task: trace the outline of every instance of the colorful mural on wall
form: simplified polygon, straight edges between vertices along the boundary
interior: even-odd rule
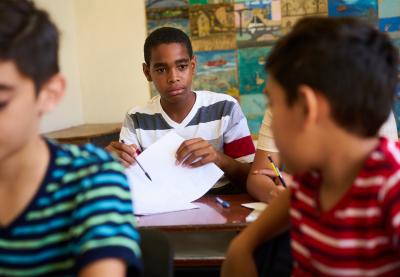
[[[147,24],[148,32],[150,33],[154,30],[162,26],[174,27],[180,29],[186,33],[190,33],[189,22],[189,15],[187,7],[176,7],[174,8],[165,8],[149,9],[146,14],[147,16]]]
[[[400,50],[400,0],[145,0],[148,32],[162,26],[173,26],[181,29],[190,35],[198,62],[197,72],[193,85],[193,89],[201,89],[230,94],[239,100],[248,121],[252,134],[257,134],[266,108],[266,101],[262,92],[268,79],[264,71],[264,65],[267,56],[275,42],[292,28],[299,19],[308,16],[356,16],[367,20],[389,35]],[[394,108],[398,126],[400,126],[400,85],[399,87]],[[156,91],[151,84],[151,94],[156,95]]]
[[[267,44],[271,44],[281,36],[281,16],[280,1],[259,1],[258,5],[250,2],[244,2],[235,4],[235,16],[236,38],[238,47],[242,48],[244,47],[263,46]]]
[[[226,93],[238,99],[239,99],[238,80],[237,75],[236,50],[221,50],[219,51],[213,51],[195,52],[197,59],[197,68],[196,76],[193,83],[193,89],[198,90],[206,90]]]
[[[145,0],[146,8],[146,9],[155,8],[169,8],[174,7],[187,6],[188,4],[188,0]]]
[[[213,5],[199,5],[194,9],[190,9],[190,24],[192,41],[193,47],[195,51],[203,51],[227,49],[236,49],[236,44],[233,11],[233,4],[215,4]]]

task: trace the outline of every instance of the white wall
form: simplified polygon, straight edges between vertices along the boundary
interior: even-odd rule
[[[129,108],[136,105],[143,104],[150,98],[148,84],[142,72],[143,52],[143,44],[146,36],[144,0],[119,0],[115,1],[105,0],[75,0],[75,4],[78,26],[77,30],[79,45],[79,58],[81,74],[81,83],[84,118],[86,123],[121,122]]]
[[[66,96],[61,105],[53,112],[45,117],[41,131],[46,132],[86,123],[122,122],[126,111],[133,106],[143,104],[150,98],[148,84],[142,73],[143,51],[143,45],[146,35],[146,28],[144,0],[34,0],[38,5],[48,11],[62,32],[60,53],[61,69],[67,78],[68,88]]]
[[[60,105],[52,112],[44,117],[41,126],[41,131],[46,132],[84,123],[81,95],[80,80],[78,56],[78,48],[75,22],[76,22],[74,2],[69,0],[35,0],[35,3],[40,7],[48,11],[51,17],[57,25],[61,33],[60,44],[60,62],[61,72],[67,77],[67,89],[65,97]]]

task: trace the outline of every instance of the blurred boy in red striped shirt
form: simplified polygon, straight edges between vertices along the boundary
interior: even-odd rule
[[[290,189],[281,192],[259,219],[242,232],[231,244],[222,271],[222,276],[253,276],[257,274],[252,254],[261,243],[290,228],[292,252],[294,260],[293,276],[400,276],[400,153],[399,144],[377,136],[378,130],[389,114],[394,98],[397,81],[398,54],[388,37],[364,22],[349,18],[307,18],[300,21],[290,34],[278,41],[267,62],[266,69],[270,75],[266,91],[272,113],[272,131],[283,162],[294,176]]]

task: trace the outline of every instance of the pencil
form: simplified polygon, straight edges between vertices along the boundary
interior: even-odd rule
[[[150,176],[139,162],[136,158],[137,157],[133,157],[133,158],[135,161],[139,166],[144,173],[147,178],[148,178],[151,182],[152,180]],[[125,144],[124,140],[121,140],[121,143]]]
[[[284,187],[286,188],[286,184],[278,168],[275,164],[270,155],[268,155],[268,158],[270,162],[272,168],[276,175],[279,179]]]

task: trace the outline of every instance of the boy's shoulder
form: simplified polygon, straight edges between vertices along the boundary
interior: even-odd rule
[[[198,90],[200,91],[195,91],[196,94],[199,98],[201,103],[206,104],[211,104],[223,101],[232,102],[236,104],[238,104],[238,101],[233,97],[229,95],[224,93],[219,93],[210,91],[202,90]]]
[[[361,185],[365,183],[370,183],[375,181],[373,180],[377,180],[377,184],[381,184],[381,190],[385,190],[391,186],[400,186],[400,143],[397,141],[393,141],[388,139],[384,137],[381,137],[378,147],[374,150],[366,161],[363,168],[356,181],[358,183]]]
[[[88,168],[92,166],[97,166],[107,164],[112,164],[113,170],[122,171],[124,170],[123,166],[118,163],[115,158],[112,154],[92,144],[77,145],[69,144],[59,144],[50,141],[49,143],[53,153],[52,157],[55,167],[62,167],[68,170],[74,171],[75,170],[80,170],[84,168]]]
[[[233,115],[233,114],[237,115],[242,114],[241,108],[237,100],[231,96],[223,93],[219,93],[208,91],[195,91],[197,98],[196,103],[197,101],[197,108],[203,112],[208,113],[214,113],[216,110],[218,114],[229,115]]]
[[[396,172],[400,169],[400,143],[397,141],[393,141],[388,139],[382,136],[379,140],[379,144],[369,156],[365,163],[364,167],[364,171],[370,174],[377,174],[382,175],[389,176]]]
[[[381,197],[384,192],[395,187],[400,188],[400,142],[389,140],[384,137],[379,138],[379,143],[373,151],[369,155],[365,161],[354,182],[355,186],[361,189],[365,188],[371,192],[374,187],[376,192],[380,191]],[[322,179],[320,172],[316,171],[309,171],[302,174],[296,174],[294,178],[295,182],[293,189],[299,189],[301,183],[301,188],[311,191],[317,190],[321,183]]]
[[[97,147],[92,144],[79,145],[65,144],[60,144],[50,141],[48,141],[51,154],[51,158],[49,168],[44,183],[47,191],[57,191],[52,188],[68,190],[72,188],[77,192],[86,193],[97,187],[120,188],[129,194],[129,185],[126,177],[124,173],[125,169],[116,159],[112,154],[101,148]],[[78,194],[71,194],[70,198],[78,197]]]

